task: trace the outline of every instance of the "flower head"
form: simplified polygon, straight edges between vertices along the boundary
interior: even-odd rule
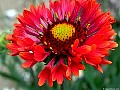
[[[42,86],[47,80],[49,84],[52,88],[54,80],[55,82],[56,80],[58,84],[62,84],[64,77],[71,81],[71,75],[73,74],[76,76],[80,75],[78,74],[79,70],[85,70],[85,66],[81,63],[84,61],[88,64],[90,64],[101,72],[103,72],[101,65],[110,64],[113,62],[106,60],[106,58],[105,57],[109,55],[108,51],[116,47],[117,47],[117,43],[114,40],[113,36],[117,35],[116,34],[114,30],[112,28],[111,24],[115,22],[114,18],[111,16],[109,12],[102,12],[100,8],[100,4],[95,1],[97,0],[60,0],[54,2],[50,1],[50,6],[48,9],[44,4],[41,6],[39,5],[35,7],[34,5],[30,5],[30,10],[25,9],[23,12],[23,15],[18,15],[18,19],[19,23],[15,23],[14,26],[14,31],[12,35],[11,34],[7,35],[7,40],[9,40],[12,42],[7,44],[7,48],[11,51],[10,54],[14,56],[18,55],[23,59],[26,61],[22,66],[25,68],[30,67],[39,62],[44,62],[47,64],[44,69],[40,72],[38,76],[39,80],[39,85]],[[51,60],[46,61],[46,57],[51,57]]]

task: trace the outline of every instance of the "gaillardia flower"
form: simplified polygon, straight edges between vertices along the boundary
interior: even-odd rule
[[[85,67],[82,63],[83,61],[91,65],[97,69],[101,72],[103,72],[101,65],[110,64],[113,62],[106,60],[106,58],[105,57],[109,55],[108,51],[116,47],[117,47],[117,43],[114,40],[113,36],[117,35],[116,34],[114,30],[112,28],[111,24],[115,22],[114,18],[111,16],[109,12],[102,12],[100,8],[100,4],[95,1],[97,0],[59,0],[54,2],[50,1],[50,5],[48,9],[44,4],[36,6],[36,7],[32,5],[30,6],[30,10],[25,9],[23,12],[23,15],[18,15],[17,19],[18,19],[19,23],[15,23],[14,25],[14,29],[13,34],[10,34],[6,36],[7,40],[11,41],[11,42],[7,44],[7,48],[12,52],[9,53],[13,56],[19,55],[19,56],[26,61],[22,65],[22,67],[26,68],[31,67],[37,63],[42,62],[46,64],[45,68],[40,72],[38,76],[39,80],[38,84],[41,86],[47,81],[48,81],[49,86],[53,87],[53,81],[57,81],[58,84],[62,84],[64,77],[71,81],[71,76],[72,74],[76,76],[80,75],[79,74],[79,70],[83,70],[86,68]]]

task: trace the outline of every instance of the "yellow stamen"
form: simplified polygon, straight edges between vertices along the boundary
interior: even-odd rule
[[[72,38],[73,33],[75,33],[75,29],[73,25],[65,23],[61,23],[63,24],[58,24],[54,26],[51,30],[52,33],[54,37],[55,38],[62,41],[68,40],[71,36]]]
[[[78,17],[78,21],[82,20],[81,19],[81,17]]]
[[[45,45],[47,45],[47,42],[44,42]]]
[[[41,24],[39,25],[43,28],[45,27]]]
[[[58,14],[56,12],[55,14],[58,19]]]
[[[70,12],[68,12],[68,17],[70,17]]]
[[[54,53],[54,51],[51,52]]]
[[[57,54],[57,53],[58,52],[54,53]]]
[[[51,46],[50,48],[52,50],[53,50]]]
[[[70,46],[73,47],[73,45]]]
[[[83,42],[83,39],[79,40],[82,42]]]
[[[86,28],[88,29],[90,26],[90,24],[87,24]]]

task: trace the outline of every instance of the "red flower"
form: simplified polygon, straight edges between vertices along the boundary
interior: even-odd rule
[[[19,23],[15,23],[14,26],[14,30],[12,36],[11,34],[7,35],[6,39],[10,41],[12,41],[6,45],[9,50],[10,50],[10,54],[14,56],[18,55],[27,62],[22,65],[24,68],[31,67],[34,65],[38,62],[44,62],[47,64],[45,68],[40,72],[38,76],[39,80],[39,85],[42,86],[47,80],[49,85],[49,86],[53,87],[53,82],[57,80],[58,84],[62,84],[64,77],[71,81],[71,75],[73,74],[76,76],[80,75],[78,74],[79,70],[85,70],[85,66],[81,63],[84,61],[88,64],[90,64],[101,72],[103,72],[101,65],[111,64],[113,62],[106,60],[106,58],[109,54],[109,50],[113,49],[113,48],[117,47],[117,43],[114,40],[113,36],[117,35],[116,34],[114,30],[112,28],[111,24],[115,22],[114,18],[111,16],[109,12],[102,12],[100,8],[100,4],[97,3],[96,0],[60,0],[54,2],[50,1],[50,6],[48,9],[44,4],[41,6],[39,5],[35,7],[36,6],[31,5],[30,10],[26,10],[26,8],[23,12],[23,15],[18,15],[18,19]],[[46,59],[48,57],[53,58],[55,59],[50,60]]]

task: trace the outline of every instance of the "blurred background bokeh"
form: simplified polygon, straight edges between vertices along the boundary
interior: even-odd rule
[[[38,78],[37,80],[37,75],[42,68],[43,66],[42,64],[38,64],[33,67],[34,68],[25,69],[21,68],[21,64],[22,62],[20,58],[18,57],[13,57],[8,55],[8,50],[6,49],[6,45],[7,41],[5,39],[5,35],[8,33],[12,33],[13,28],[13,24],[17,21],[16,18],[18,13],[20,13],[21,14],[24,8],[29,8],[29,7],[31,3],[36,5],[45,2],[48,7],[48,1],[50,0],[0,0],[0,90],[59,90],[59,84],[58,86],[55,82],[53,88],[50,88],[46,83],[44,86],[40,87],[37,85]],[[110,65],[103,67],[104,71],[104,74],[100,73],[91,66],[87,65],[85,66],[87,67],[85,71],[81,72],[80,73],[80,77],[77,78],[75,77],[74,76],[72,81],[67,81],[66,79],[64,83],[65,90],[120,90],[120,46],[119,47],[112,51],[109,57],[107,58],[113,62],[111,65]],[[116,31],[117,32],[116,41],[120,44],[120,0],[97,0],[101,3],[101,7],[103,11],[110,11],[113,16],[115,17],[117,23],[113,24],[113,27]]]

